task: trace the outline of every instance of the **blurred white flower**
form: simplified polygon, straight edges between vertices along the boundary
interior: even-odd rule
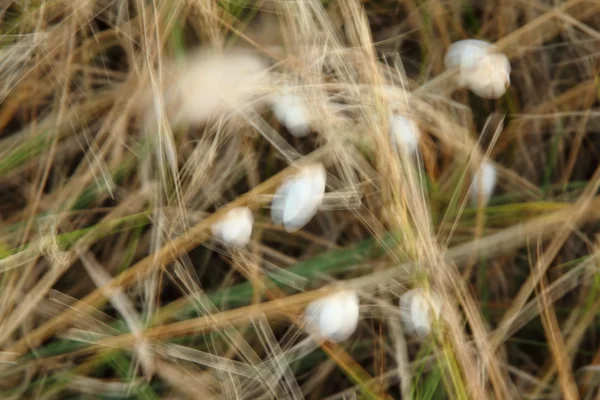
[[[400,114],[392,113],[389,118],[390,131],[391,135],[392,143],[396,146],[405,150],[410,154],[414,153],[417,150],[420,136],[420,132],[418,127],[412,118],[408,118]]]
[[[316,214],[323,200],[326,186],[326,172],[322,164],[318,163],[305,166],[296,174],[285,179],[276,191],[271,208],[271,215],[274,223],[279,224],[283,223],[284,227],[289,233],[300,229],[309,222],[312,217]]]
[[[320,337],[335,342],[341,342],[346,340],[355,332],[359,318],[359,298],[355,291],[343,291],[316,301],[308,305],[305,311],[305,320],[307,331]]]
[[[228,244],[238,247],[246,246],[250,239],[254,220],[252,212],[248,207],[239,207],[231,210],[220,220],[214,223],[211,227],[212,234],[219,239]]]
[[[160,115],[159,99],[162,94],[165,104],[166,117],[175,125],[186,124],[193,125],[201,125],[214,118],[232,115],[245,107],[253,104],[263,88],[269,84],[268,63],[255,52],[243,50],[232,50],[222,53],[206,48],[201,48],[188,54],[181,64],[173,60],[165,60],[163,75],[156,88],[149,86],[142,95],[141,105],[145,108],[147,122],[155,122]]]
[[[411,333],[413,333],[422,338],[430,334],[432,322],[432,317],[436,320],[439,318],[441,310],[441,302],[438,296],[434,293],[425,293],[422,289],[418,288],[404,293],[400,298],[400,303],[401,317],[406,329]]]
[[[497,179],[497,170],[493,163],[485,161],[481,166],[473,178],[471,194],[471,201],[473,205],[477,205],[481,191],[481,197],[484,205],[488,203],[494,191]]]
[[[301,97],[290,94],[282,94],[274,97],[273,104],[273,112],[278,121],[295,137],[306,137],[311,131],[311,127],[310,114]]]
[[[507,57],[499,51],[493,44],[480,40],[469,39],[459,41],[452,44],[449,48],[445,57],[445,63],[446,69],[459,68],[459,76],[458,80],[460,85],[468,88],[478,96],[484,98],[499,98],[505,93],[506,89],[510,84],[510,78],[511,66]]]

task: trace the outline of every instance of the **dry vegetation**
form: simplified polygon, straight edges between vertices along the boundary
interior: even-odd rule
[[[0,398],[188,399],[239,398],[591,399],[600,397],[600,288],[599,259],[600,113],[599,108],[600,3],[596,0],[305,0],[214,1],[210,0],[3,0],[0,11]],[[511,87],[500,100],[483,100],[453,84],[453,72],[444,72],[444,55],[450,43],[469,37],[494,42],[512,61]],[[291,233],[271,222],[269,204],[280,181],[308,162],[322,162],[327,170],[327,194],[320,212],[301,230]],[[318,341],[306,333],[301,316],[307,303],[341,289],[356,289],[361,299],[361,319],[356,333],[340,344]],[[428,337],[420,338],[403,331],[398,297],[415,286],[440,294],[443,314]],[[275,120],[268,106],[270,97],[282,88],[293,90],[310,104],[313,133],[304,138],[294,137]],[[254,210],[254,231],[249,246],[231,249],[211,237],[211,226],[229,210],[243,204]],[[417,156],[390,149],[387,107],[412,115],[423,132]],[[468,200],[471,177],[485,159],[495,163],[499,183],[489,204],[473,207]]]

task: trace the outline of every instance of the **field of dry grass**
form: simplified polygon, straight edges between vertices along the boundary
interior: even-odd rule
[[[600,0],[0,0],[0,399],[288,399],[600,399],[600,139]],[[490,41],[511,61],[510,85],[499,99],[483,99],[457,84],[457,70],[445,70],[444,57],[451,44],[464,38]],[[326,192],[315,216],[297,230],[272,221],[276,188],[303,167],[320,163],[326,168]],[[308,304],[342,290],[356,292],[360,300],[359,324],[350,338],[335,343],[308,331],[303,314]],[[415,335],[408,327],[399,298],[413,288],[441,300],[441,313],[432,317],[429,335]],[[214,225],[236,207],[249,207],[254,223],[249,244],[235,247],[216,238]],[[271,108],[282,90],[295,95],[306,107],[311,132],[302,137],[278,121]],[[410,116],[421,131],[416,152],[399,151],[390,141],[389,112]],[[490,199],[474,195],[475,177],[485,164],[498,176]]]

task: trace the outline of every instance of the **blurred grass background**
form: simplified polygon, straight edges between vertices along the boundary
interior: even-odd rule
[[[599,108],[600,2],[593,0],[377,0],[283,1],[7,0],[0,5],[0,398],[186,399],[235,398],[593,399],[600,395],[598,233],[599,206]],[[171,59],[182,62],[198,46],[222,50],[248,48],[268,60],[274,77],[268,91],[290,86],[302,89],[315,114],[314,133],[304,140],[292,137],[265,108],[237,119],[225,114],[199,126],[171,126],[161,118],[147,126],[140,115],[140,93],[152,85]],[[485,101],[454,85],[442,62],[449,44],[470,37],[494,42],[512,61],[511,86],[501,99]],[[268,199],[296,162],[321,160],[328,168],[328,206],[302,230],[291,234],[270,222]],[[341,344],[315,343],[303,330],[300,317],[305,304],[339,288],[356,289],[361,297],[361,324],[351,339]],[[404,334],[399,318],[398,295],[415,286],[433,287],[444,300],[443,318],[431,336],[422,340]],[[210,225],[229,209],[246,204],[256,212],[252,243],[243,250],[229,250],[210,237]],[[423,133],[418,157],[412,158],[389,151],[385,101],[413,115]],[[499,181],[489,205],[475,208],[466,199],[472,173],[486,158],[497,166]],[[336,118],[325,110],[328,100],[343,106],[345,118]]]

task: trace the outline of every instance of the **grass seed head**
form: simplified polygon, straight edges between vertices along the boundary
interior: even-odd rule
[[[239,247],[247,245],[251,237],[253,223],[254,219],[251,210],[247,207],[238,207],[229,211],[225,216],[225,217],[211,226],[211,230],[213,235],[227,244]]]
[[[431,331],[432,321],[432,317],[437,320],[439,318],[441,310],[441,302],[438,296],[434,293],[425,293],[421,288],[411,290],[403,294],[400,298],[401,317],[406,329],[410,332],[422,338],[428,336]]]
[[[479,40],[470,39],[456,42],[450,46],[445,57],[445,65],[447,69],[452,69],[457,68],[459,71],[459,84],[464,87],[468,88],[479,97],[493,99],[501,97],[505,92],[510,83],[510,77],[511,67],[508,58],[503,54],[499,53],[495,46],[487,42]]]
[[[282,94],[275,97],[273,101],[273,111],[275,116],[281,125],[285,126],[288,131],[294,136],[299,138],[307,136],[311,131],[311,127],[310,114],[301,97],[290,94]]]
[[[481,197],[483,204],[487,204],[491,198],[495,188],[497,179],[497,168],[490,162],[485,162],[477,172],[473,178],[472,185],[471,198],[472,204],[477,205],[481,192]]]
[[[396,146],[406,151],[410,154],[417,152],[420,136],[420,131],[413,119],[402,116],[404,115],[394,113],[390,117],[389,121],[392,143]]]
[[[309,304],[305,311],[305,322],[308,331],[322,338],[335,342],[341,342],[347,340],[355,332],[359,319],[359,298],[355,291],[343,291]]]
[[[212,119],[231,116],[251,104],[258,98],[260,93],[269,82],[269,76],[267,72],[268,65],[261,57],[251,51],[233,50],[223,53],[207,49],[201,49],[188,55],[182,63],[169,62],[165,64],[165,72],[160,93],[164,99],[167,116],[174,125],[185,124],[193,126],[201,125]],[[156,118],[154,101],[150,101],[148,107],[151,117]],[[157,97],[155,91],[153,97]]]
[[[324,197],[326,184],[326,172],[322,164],[312,164],[302,168],[298,173],[286,179],[277,190],[273,201],[271,214],[274,223],[279,224],[283,223],[284,227],[289,233],[300,229],[310,221],[310,220],[317,212],[322,203]]]

